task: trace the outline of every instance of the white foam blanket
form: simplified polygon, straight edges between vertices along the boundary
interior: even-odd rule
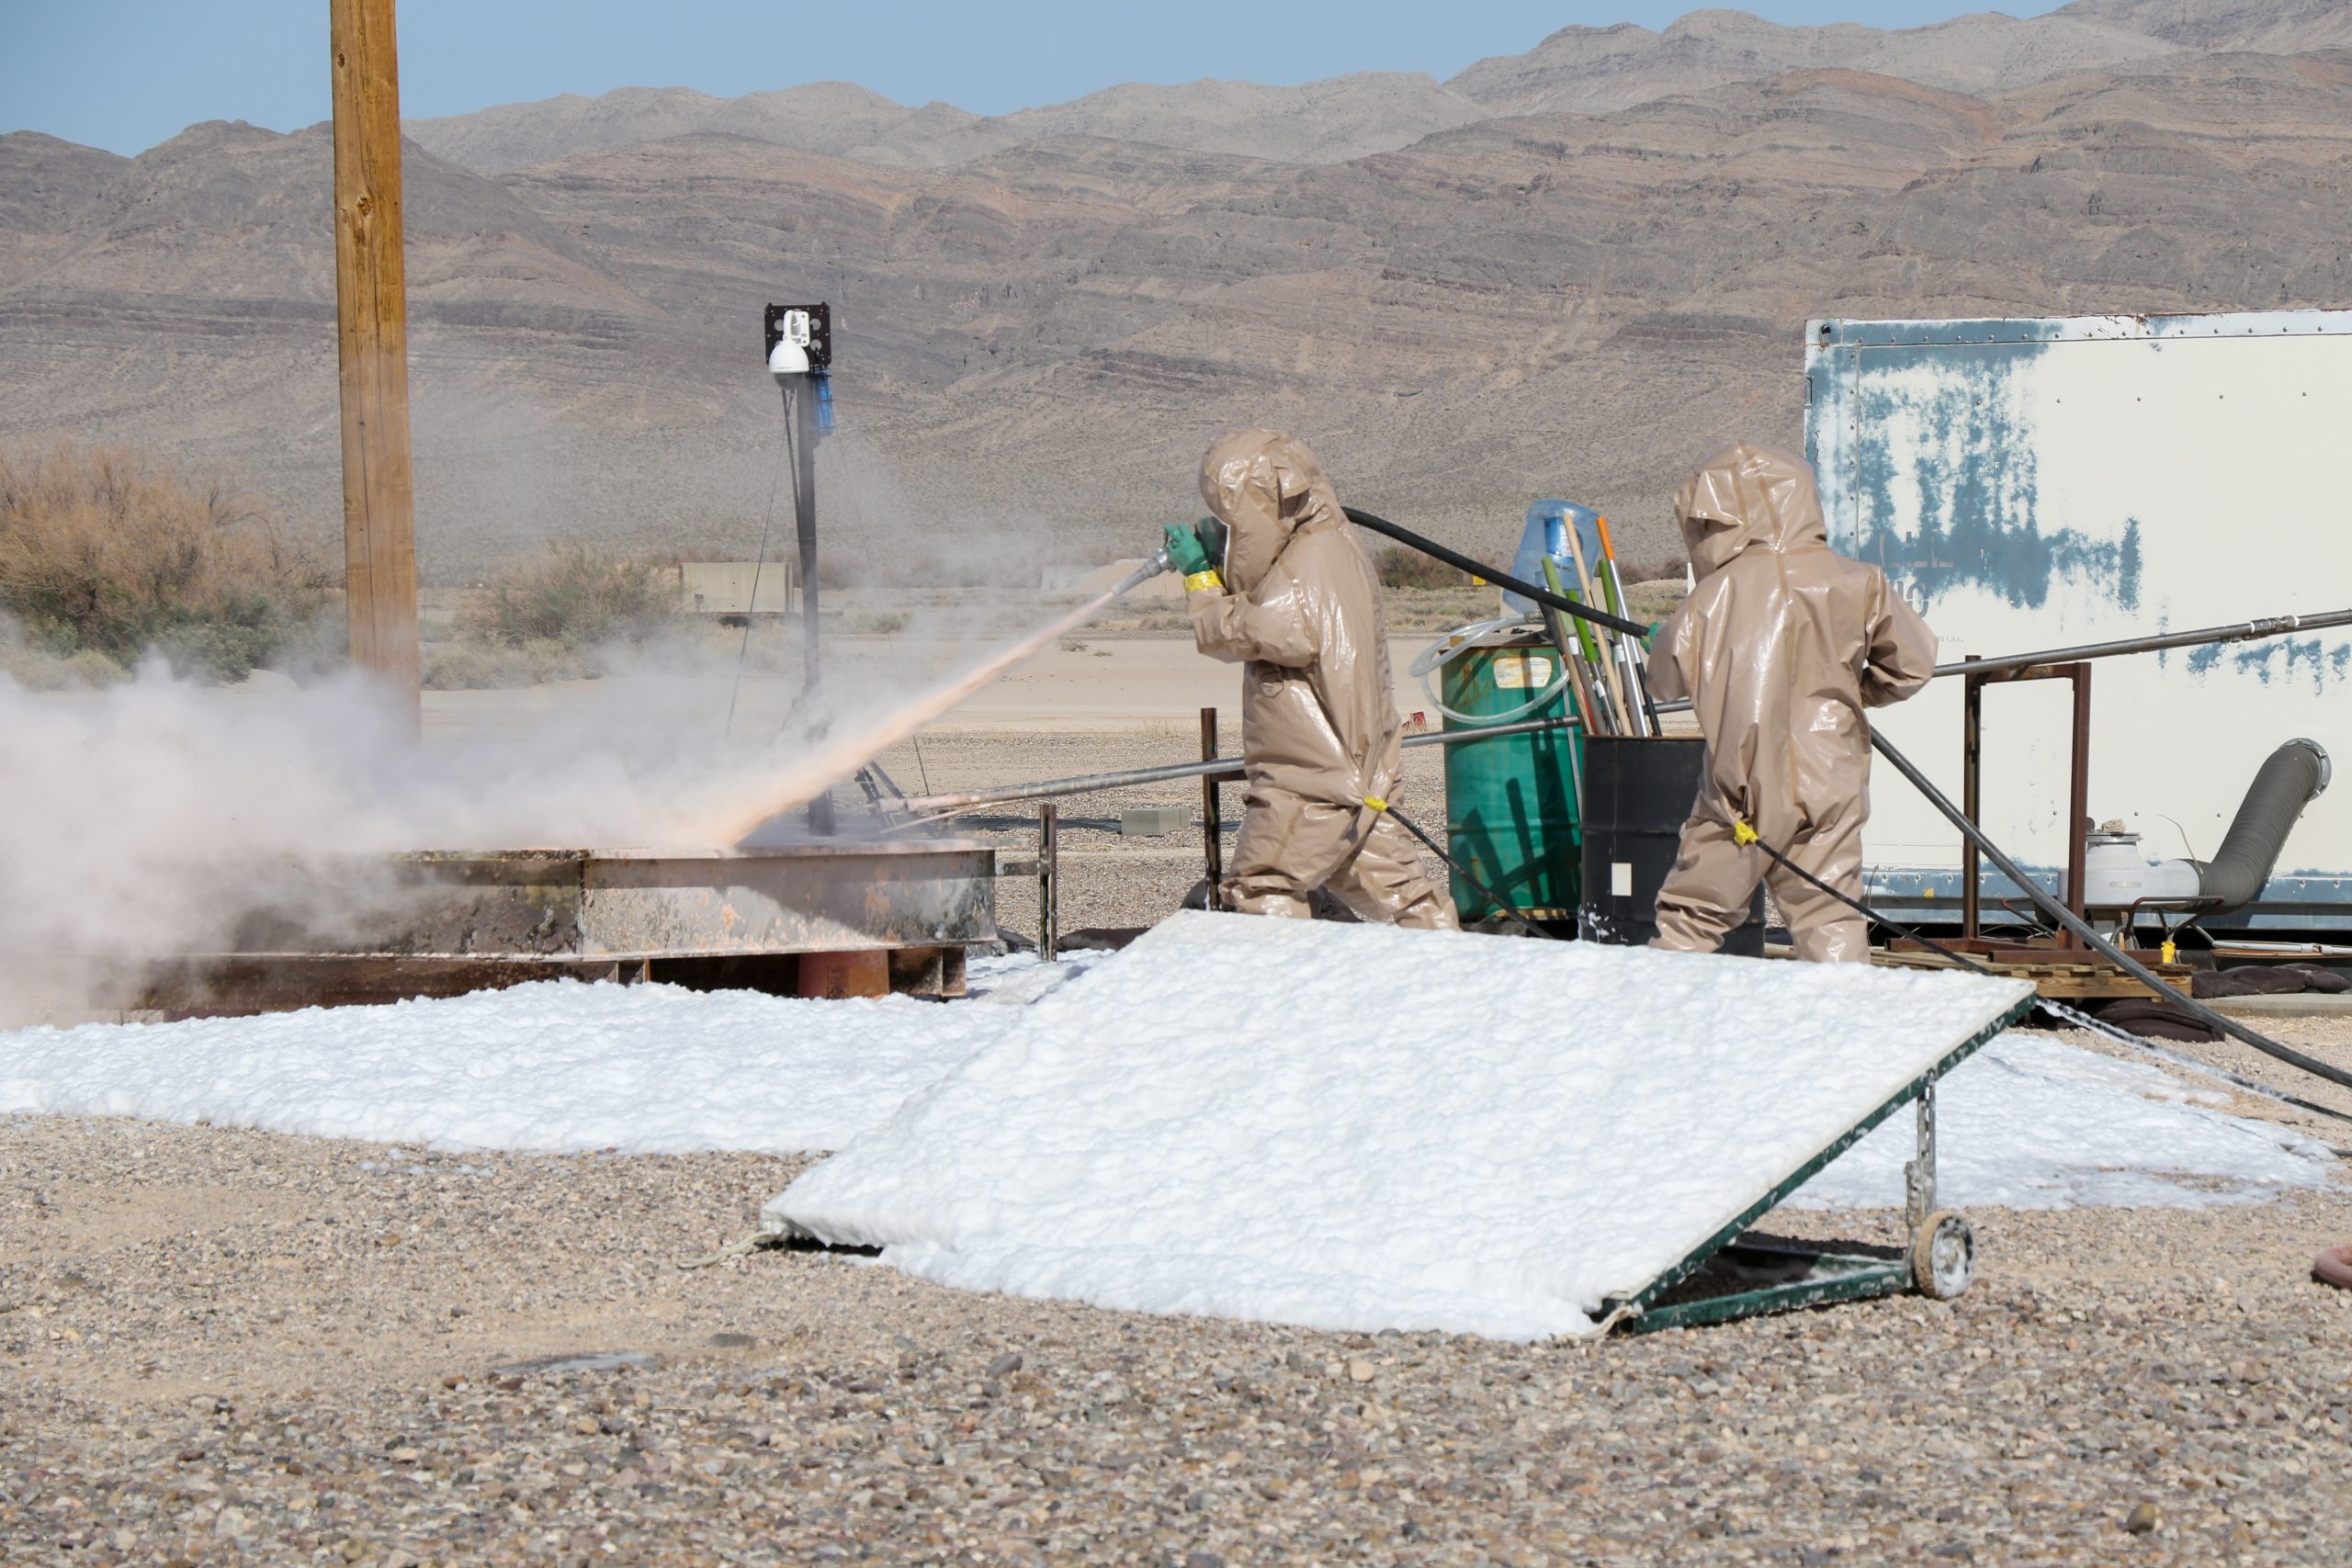
[[[670,986],[545,982],[442,999],[166,1023],[37,1028],[0,1035],[0,1111],[128,1115],[458,1149],[677,1153],[716,1149],[779,1152],[834,1150],[1002,1032],[1025,1004],[1082,966],[983,960],[974,965],[974,1000],[948,1006],[903,997],[842,1000],[786,999],[745,992],[696,993]]]
[[[1630,949],[1187,913],[1027,1010],[1024,1026],[981,1052],[771,1201],[763,1218],[831,1242],[885,1246],[891,1263],[944,1283],[1131,1308],[1276,1320],[1329,1328],[1439,1327],[1522,1339],[1591,1332],[1602,1300],[1644,1287],[1957,1047],[2007,1018],[2030,987],[1974,976],[1666,954]]]
[[[1270,961],[1275,1001],[1235,1030],[1222,1016],[1250,966],[1193,953],[1177,984],[1157,959],[977,960],[974,1002],[808,1001],[644,986],[542,984],[444,1000],[160,1024],[28,1030],[0,1035],[0,1113],[113,1113],[469,1150],[840,1150],[980,1052],[1048,1064],[1012,1101],[1015,1136],[965,1151],[958,1134],[921,1153],[954,1175],[948,1197],[1021,1213],[1030,1147],[1076,1149],[1105,1212],[1128,1206],[1147,1243],[1030,1269],[1009,1255],[1035,1237],[1014,1225],[997,1237],[904,1190],[890,1158],[877,1156],[872,1198],[895,1221],[912,1204],[922,1224],[890,1257],[942,1278],[1171,1310],[1214,1310],[1374,1327],[1435,1321],[1412,1298],[1305,1253],[1313,1273],[1248,1296],[1237,1285],[1283,1262],[1257,1235],[1264,1223],[1346,1237],[1363,1190],[1383,1191],[1378,1264],[1403,1277],[1475,1254],[1473,1214],[1517,1257],[1545,1257],[1516,1179],[1523,1150],[1566,1133],[1489,1084],[1514,1038],[1563,1051],[1623,1053],[1595,1069],[1639,1073],[1634,1038],[1616,1025],[1649,1005],[1635,972],[1555,985],[1559,950],[1481,941],[1439,968],[1447,942],[1407,936],[1417,946],[1319,949]],[[2195,1081],[2030,1034],[2007,1034],[1946,1079],[1940,1100],[1942,1192],[1955,1206],[2204,1205],[2251,1201],[2333,1179],[2327,1148],[2271,1124],[2232,1117]],[[1883,1208],[1899,1203],[1912,1118],[1900,1113],[1800,1190],[1795,1203]],[[1634,1126],[1664,1172],[1747,1135],[1702,1120],[1698,1106],[1657,1099]],[[1338,1179],[1253,1160],[1301,1100],[1346,1134],[1321,1156]],[[1183,1094],[1148,1087],[1128,1124],[1100,1085],[1059,1111],[1054,1085],[1094,1061],[1177,1077]],[[1720,1054],[1736,1097],[1794,1066],[1787,1040],[1744,1023],[1736,1039],[1763,1044]],[[1182,1232],[1195,1208],[1164,1223],[1154,1210],[1164,1183],[1206,1182],[1216,1180],[1182,1259],[1156,1250],[1156,1236]],[[1240,1111],[1203,1130],[1164,1124],[1196,1082]],[[1265,941],[1349,943],[1380,933],[1308,932],[1265,921]],[[1411,1029],[1443,1066],[1381,1067]],[[1678,985],[1660,991],[1694,1016],[1741,1010],[1735,1000],[1682,997]],[[1430,1151],[1458,1151],[1476,1179],[1464,1182],[1429,1161]],[[990,1122],[995,1106],[959,1099],[944,1114]],[[1261,1067],[1281,1096],[1258,1105],[1250,1075]],[[1362,1115],[1358,1094],[1381,1101],[1376,1119]]]

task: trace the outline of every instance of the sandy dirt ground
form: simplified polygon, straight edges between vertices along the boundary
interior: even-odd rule
[[[100,1118],[0,1119],[0,1561],[48,1563],[1136,1562],[1204,1568],[1248,1562],[2305,1563],[2352,1560],[2352,1397],[2342,1371],[2352,1298],[2310,1280],[2312,1255],[2352,1235],[2352,1191],[2199,1211],[1973,1212],[1982,1251],[1977,1287],[1948,1305],[1909,1296],[1586,1347],[1515,1347],[1441,1335],[1337,1335],[948,1292],[859,1258],[765,1251],[682,1268],[750,1231],[755,1208],[806,1162],[750,1156],[564,1157],[433,1151]],[[1237,678],[1170,644],[1068,650],[886,760],[901,781],[939,790],[1190,758],[1200,705],[1218,703],[1233,733]],[[1063,927],[1140,925],[1168,911],[1201,873],[1199,832],[1140,840],[1079,827],[1064,840]],[[560,691],[428,698],[437,735],[573,698]],[[1894,1214],[1778,1214],[1773,1230],[1896,1242]],[[1178,784],[1063,803],[1081,821],[1137,803],[1198,804],[1198,786]],[[2352,1028],[2303,1021],[2277,1026],[2301,1047],[2352,1066]],[[2243,1095],[2237,1108],[2346,1145],[2352,1127]],[[1415,751],[1402,798],[1440,815],[1437,756]],[[1034,928],[1028,885],[1001,886],[1003,924]],[[2285,1086],[2267,1060],[2232,1050],[2229,1064]],[[625,1352],[620,1364],[567,1368],[563,1357]]]

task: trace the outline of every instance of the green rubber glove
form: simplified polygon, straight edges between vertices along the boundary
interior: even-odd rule
[[[1164,527],[1164,541],[1171,566],[1184,578],[1188,591],[1222,588],[1222,581],[1192,524],[1170,523]]]
[[[1193,525],[1195,536],[1209,559],[1221,575],[1229,547],[1230,529],[1227,524],[1213,516],[1202,518]]]

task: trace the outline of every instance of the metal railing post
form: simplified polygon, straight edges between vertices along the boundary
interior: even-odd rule
[[[1213,909],[1221,907],[1220,890],[1223,877],[1221,801],[1218,781],[1213,773],[1203,778],[1204,867],[1208,886],[1208,907]],[[1218,757],[1218,715],[1214,705],[1200,708],[1201,761],[1215,762]]]
[[[1038,944],[1040,957],[1048,963],[1057,959],[1057,807],[1050,802],[1040,806],[1037,872],[1038,878],[1040,931]]]
[[[1972,672],[1964,678],[1962,811],[1972,822],[1980,820],[1981,720],[1984,677]],[[1974,844],[1963,836],[1962,872],[1962,938],[1973,941],[1980,935],[1981,905],[1979,853]]]
[[[2079,918],[2086,914],[2086,844],[2088,827],[2088,776],[2090,764],[2091,669],[2086,661],[2067,666],[2073,699],[2069,819],[2067,825],[2066,906]],[[2084,945],[2071,931],[2063,933],[2064,945],[2079,949]]]

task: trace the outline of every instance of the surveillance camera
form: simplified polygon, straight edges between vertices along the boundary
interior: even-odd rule
[[[767,305],[764,315],[765,347],[769,370],[775,377],[808,376],[821,380],[831,366],[830,306],[821,302],[804,306]]]
[[[805,375],[812,369],[809,350],[811,329],[808,310],[796,309],[784,311],[775,324],[775,341],[769,355],[768,369],[775,376]]]

